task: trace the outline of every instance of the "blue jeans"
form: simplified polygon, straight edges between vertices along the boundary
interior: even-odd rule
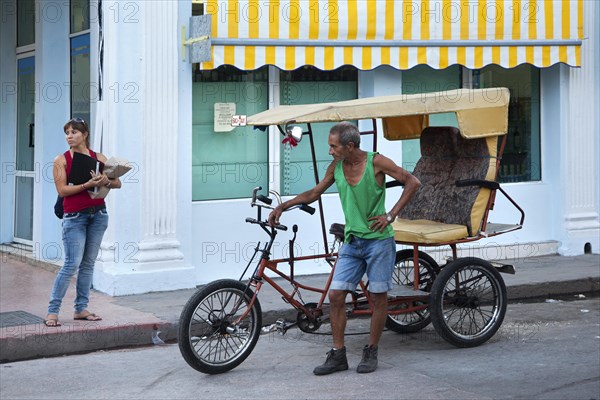
[[[367,274],[368,280],[368,291],[374,293],[384,293],[392,289],[392,276],[395,264],[395,255],[396,251],[394,237],[383,239],[363,239],[352,236],[349,243],[344,243],[339,251],[334,273],[330,289],[345,291],[354,291],[365,273]]]
[[[98,254],[104,233],[108,225],[108,215],[105,209],[94,213],[66,213],[62,222],[63,232],[63,240],[65,256],[65,261],[55,280],[48,308],[48,314],[58,314],[72,276],[78,271],[76,288],[77,292],[74,309],[77,314],[83,311],[88,307],[90,289],[92,284],[94,264]]]

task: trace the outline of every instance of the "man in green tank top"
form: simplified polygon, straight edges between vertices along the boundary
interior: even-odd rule
[[[395,249],[394,234],[391,224],[419,187],[421,183],[418,179],[386,157],[377,153],[367,152],[360,149],[360,133],[352,123],[342,122],[332,127],[329,136],[329,153],[334,159],[327,170],[324,179],[315,187],[276,207],[269,216],[269,221],[272,225],[277,224],[283,211],[298,204],[309,204],[316,200],[335,182],[338,189],[345,218],[344,246],[340,249],[329,294],[330,304],[330,315],[333,337],[333,348],[328,352],[325,363],[315,368],[314,374],[323,375],[348,369],[344,339],[346,320],[345,299],[347,294],[355,289],[364,274],[368,276],[368,289],[373,306],[369,342],[364,348],[362,359],[357,368],[358,373],[373,372],[377,366],[378,344],[387,318],[387,292],[392,286],[392,276],[395,260]],[[386,174],[404,185],[403,193],[393,207],[386,213],[385,204],[385,178]]]

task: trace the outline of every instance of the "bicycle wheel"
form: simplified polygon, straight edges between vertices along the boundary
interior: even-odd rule
[[[424,310],[404,313],[396,315],[388,315],[386,321],[386,327],[391,330],[398,333],[412,333],[417,332],[426,327],[431,321],[430,314],[428,308]],[[397,252],[395,266],[392,278],[395,284],[412,287],[414,283],[414,261],[413,250],[402,250]],[[419,290],[427,292],[430,292],[434,280],[439,267],[435,260],[424,252],[419,251]],[[401,304],[400,308],[406,308],[407,304]],[[423,303],[417,302],[418,305]]]
[[[488,340],[496,333],[503,321],[507,305],[506,287],[500,273],[489,263],[479,258],[461,258],[444,267],[434,282],[431,290],[429,307],[434,327],[438,334],[448,342],[458,347],[472,347],[480,345]]]
[[[243,319],[236,323],[239,318],[247,311],[253,292],[242,283],[234,280],[218,280],[197,291],[190,299],[185,306],[179,319],[179,346],[182,356],[189,365],[198,371],[209,374],[216,374],[225,372],[234,368],[244,361],[251,353],[259,338],[262,320],[261,308],[257,298],[248,313]]]

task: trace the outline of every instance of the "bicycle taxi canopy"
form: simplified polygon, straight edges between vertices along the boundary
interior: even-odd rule
[[[298,124],[324,122],[337,122],[349,120],[381,119],[385,138],[389,140],[398,140],[419,138],[423,129],[429,126],[429,115],[433,114],[455,112],[461,135],[466,138],[476,138],[503,135],[507,133],[509,93],[508,88],[490,88],[488,89],[458,89],[441,92],[407,95],[399,95],[372,97],[331,103],[292,105],[283,105],[248,117],[246,124],[256,126],[283,125],[291,123]]]

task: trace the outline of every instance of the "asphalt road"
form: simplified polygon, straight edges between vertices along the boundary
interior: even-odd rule
[[[318,378],[311,373],[314,366],[321,363],[330,345],[330,336],[307,335],[293,328],[284,337],[277,334],[263,334],[251,356],[235,370],[216,376],[203,375],[188,367],[175,344],[26,361],[0,365],[0,399],[219,399],[223,398],[266,399],[295,398],[318,399],[351,398],[392,399],[600,399],[600,299],[544,303],[510,304],[501,330],[486,344],[472,349],[457,349],[440,339],[430,326],[417,334],[407,335],[385,332],[380,345],[379,368],[375,373],[362,375],[354,371],[367,338],[363,335],[348,336],[347,343],[350,370]],[[367,328],[368,320],[349,321],[349,333],[361,333]]]

